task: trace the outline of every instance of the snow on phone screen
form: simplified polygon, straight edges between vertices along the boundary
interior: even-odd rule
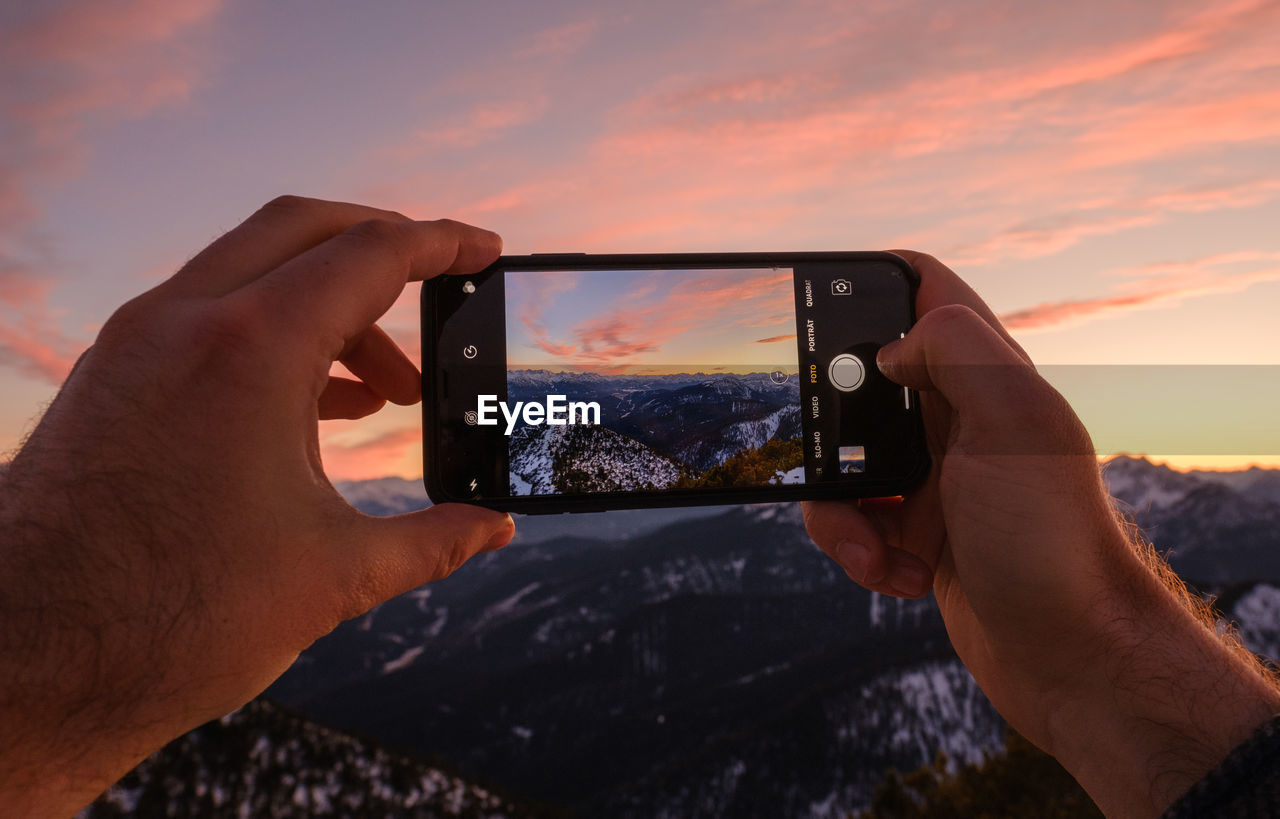
[[[788,268],[509,272],[506,276],[507,399],[497,416],[508,436],[509,488],[512,495],[577,494],[764,486],[804,482],[793,272]]]

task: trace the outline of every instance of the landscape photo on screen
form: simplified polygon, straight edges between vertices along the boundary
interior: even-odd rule
[[[567,494],[780,485],[804,482],[793,272],[791,268],[547,271],[506,273],[507,402],[546,402],[549,396],[564,396],[568,402],[596,402],[600,408],[598,424],[517,424],[509,437],[509,488],[512,495]]]

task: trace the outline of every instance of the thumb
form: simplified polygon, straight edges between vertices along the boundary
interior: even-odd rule
[[[362,516],[354,540],[358,545],[358,556],[350,574],[352,586],[349,617],[355,616],[390,598],[449,575],[478,553],[496,550],[506,545],[514,535],[514,524],[510,515],[466,504],[451,503],[438,505],[416,512],[384,518]]]
[[[939,392],[955,412],[955,420],[963,429],[968,454],[1035,455],[1094,454],[1093,444],[1066,401],[994,327],[969,307],[955,304],[934,309],[922,316],[906,337],[881,348],[876,364],[888,379],[913,389]]]

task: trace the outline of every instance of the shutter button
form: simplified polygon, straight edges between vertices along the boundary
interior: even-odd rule
[[[860,359],[853,355],[845,353],[837,356],[831,360],[828,370],[829,379],[834,386],[841,391],[848,392],[854,391],[862,385],[865,379],[865,368]]]

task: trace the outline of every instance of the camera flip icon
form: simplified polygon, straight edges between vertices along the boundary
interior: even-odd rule
[[[852,286],[849,280],[842,278],[836,278],[831,283],[831,294],[834,296],[846,296],[852,294]]]

